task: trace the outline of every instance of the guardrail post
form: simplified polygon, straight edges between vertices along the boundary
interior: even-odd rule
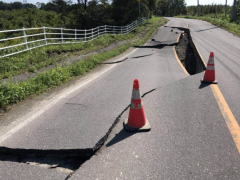
[[[46,32],[46,27],[44,25],[43,29],[44,37],[45,45],[47,45],[47,41]]]
[[[25,29],[23,26],[23,33],[25,41],[26,47],[27,50],[28,48],[28,43]]]
[[[106,33],[106,24],[105,26],[105,35]]]
[[[115,33],[115,26],[113,26],[114,30],[114,35]]]
[[[98,38],[99,36],[99,25],[98,27]]]
[[[93,34],[94,36],[93,31],[93,27],[92,30],[92,41],[93,39]]]
[[[61,26],[61,42],[63,45],[63,28]]]
[[[122,33],[122,25],[121,27],[121,35]]]
[[[77,30],[75,28],[75,43],[77,39]]]
[[[85,30],[85,43],[86,41],[86,28]]]

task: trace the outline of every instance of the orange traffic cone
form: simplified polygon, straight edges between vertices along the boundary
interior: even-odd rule
[[[132,94],[132,98],[130,107],[129,116],[124,122],[124,128],[128,131],[149,131],[151,128],[149,123],[145,116],[145,114],[141,97],[139,89],[139,83],[138,79],[135,79],[134,81]]]
[[[219,83],[215,80],[215,74],[214,59],[214,54],[215,53],[211,52],[209,58],[208,65],[207,63],[207,68],[205,72],[204,77],[201,81],[203,83],[208,83],[215,84]]]

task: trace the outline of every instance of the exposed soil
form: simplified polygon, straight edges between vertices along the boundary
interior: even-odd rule
[[[196,60],[195,62],[194,52],[189,42],[189,38],[187,33],[182,33],[184,34],[181,34],[180,40],[176,47],[176,52],[179,58],[186,69],[190,75],[196,74]]]
[[[22,151],[18,149],[15,151],[10,152],[9,150],[3,151],[4,149],[0,148],[1,152],[0,159],[2,161],[10,161],[14,162],[25,163],[31,165],[43,167],[43,168],[54,169],[67,172],[69,175],[65,178],[67,179],[86,161],[93,155],[91,153],[87,156],[83,157],[79,154],[72,155],[72,152],[67,152],[63,155],[48,153],[45,152],[39,155],[39,152],[35,152],[32,154],[24,150]],[[176,51],[178,56],[182,63],[186,68],[190,75],[200,72],[203,67],[199,58],[195,53],[196,51],[195,47],[192,45],[192,41],[189,33],[185,32],[186,33],[182,33],[179,43],[177,43],[176,47]],[[97,51],[95,51],[85,55],[76,56],[66,59],[59,63],[59,65],[70,64],[76,61],[82,60],[85,57],[93,55],[99,53],[111,50],[122,45],[127,43],[129,41],[123,41],[114,43],[109,46]],[[128,105],[119,115],[115,120],[113,125],[110,128],[106,135],[101,141],[96,148],[95,151],[99,149],[102,145],[108,136],[112,129],[119,120],[124,112],[130,107]],[[16,76],[16,81],[25,80],[33,76],[33,74],[36,76],[36,73],[29,73],[28,75],[23,74],[18,76],[19,80]],[[139,33],[137,37],[133,42],[144,37],[147,32],[151,27],[147,27],[143,32]],[[43,72],[48,69],[55,68],[53,65],[46,68],[41,69],[38,73]],[[149,93],[153,92],[156,89],[152,89],[152,90],[142,95],[142,98]],[[51,56],[57,56],[57,53],[52,53]],[[128,59],[124,59],[116,63],[122,62]],[[106,64],[112,64],[111,63],[104,63]]]
[[[193,41],[192,40],[191,34],[189,29],[183,28],[177,28],[185,32],[181,34],[181,36],[179,42],[176,46],[176,52],[179,58],[183,65],[191,76],[192,75],[205,71],[205,66],[203,62]]]

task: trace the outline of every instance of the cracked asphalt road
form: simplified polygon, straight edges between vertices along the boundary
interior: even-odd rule
[[[169,84],[186,76],[179,65],[174,55],[172,46],[157,48],[150,46],[157,44],[154,42],[150,42],[147,48],[142,48],[138,49],[128,56],[127,60],[117,64],[111,69],[97,79],[67,95],[62,98],[55,104],[36,117],[6,138],[0,145],[10,148],[51,150],[60,149],[94,149],[99,140],[104,137],[106,133],[120,113],[128,106],[131,98],[132,84],[134,79],[138,78],[142,86],[141,92],[146,92],[154,88]],[[178,34],[171,32],[169,28],[163,28],[154,36],[158,37],[161,33],[165,34],[164,38],[172,42],[178,38]]]
[[[186,75],[176,59],[171,45],[175,43],[179,34],[166,27],[158,30],[153,38],[158,41],[148,43],[146,47],[140,47],[126,57],[117,58],[118,63],[104,65],[103,69],[95,74],[90,74],[78,84],[71,86],[61,93],[53,100],[39,104],[40,111],[34,111],[22,117],[20,125],[13,124],[0,129],[0,146],[5,146],[14,149],[19,148],[23,149],[56,150],[81,149],[93,150],[119,116],[121,120],[113,130],[104,146],[89,160],[84,163],[69,179],[132,179],[172,179],[217,179],[236,180],[240,179],[240,161],[239,154],[216,101],[211,90],[210,86],[200,86],[200,80],[204,73],[192,76]],[[146,115],[153,129],[147,133],[126,133],[123,129],[122,122],[128,117],[128,111],[124,111],[130,103],[133,82],[136,77],[140,81],[140,91],[144,94],[143,101]],[[52,170],[40,168],[39,173],[31,174],[36,171],[36,166],[20,164],[15,160],[11,162],[0,161],[0,165],[8,164],[8,171],[11,172],[18,168],[19,177],[30,177],[27,179],[47,179],[52,177]],[[1,167],[0,174],[4,179],[16,179],[16,173],[8,174]],[[187,26],[186,21],[175,21],[171,19],[167,26]],[[63,179],[64,173],[55,171],[57,178]],[[121,61],[127,57],[126,61]]]
[[[13,125],[6,126],[0,134],[0,146],[6,147],[11,149],[32,150],[62,150],[83,149],[92,152],[99,144],[102,139],[106,134],[111,126],[119,115],[130,103],[133,80],[138,78],[142,87],[141,92],[145,93],[155,88],[174,82],[187,76],[182,70],[175,57],[172,46],[166,46],[156,47],[156,42],[149,42],[147,48],[139,48],[126,56],[118,59],[115,64],[104,65],[103,73],[100,77],[99,73],[95,76],[90,73],[89,78],[72,87],[70,86],[67,90],[62,92],[54,100],[44,102],[38,106],[34,112],[34,110],[18,119],[21,121],[19,125],[13,122]],[[163,41],[176,42],[179,34],[171,32],[169,28],[161,28],[157,33],[154,38],[156,38],[160,35],[164,37]],[[123,61],[120,60],[127,58],[127,60]]]
[[[143,100],[146,116],[151,125],[151,131],[146,133],[129,133],[124,130],[122,123],[128,116],[128,111],[123,114],[118,125],[114,129],[104,147],[95,155],[90,160],[85,162],[69,179],[72,180],[79,180],[82,176],[86,180],[99,179],[97,180],[128,179],[135,180],[139,179],[144,180],[157,180],[161,179],[166,180],[171,180],[175,179],[180,180],[236,180],[240,179],[240,159],[238,151],[226,125],[225,121],[223,117],[211,90],[210,86],[200,86],[199,80],[203,75],[203,73],[192,76],[180,80],[169,85],[164,86],[146,95]]]

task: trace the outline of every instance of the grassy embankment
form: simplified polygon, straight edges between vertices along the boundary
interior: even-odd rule
[[[198,19],[203,20],[211,23],[226,30],[230,32],[238,35],[239,37],[240,35],[240,24],[233,23],[228,20],[230,19],[225,19],[224,20],[223,15],[215,15],[215,14],[213,15],[209,14],[211,15],[206,15],[198,17],[199,16],[186,15],[188,16],[181,15],[183,16],[176,16],[179,17],[185,18]]]
[[[143,38],[133,42],[129,41],[123,45],[110,51],[87,57],[79,61],[77,61],[69,65],[59,66],[53,69],[51,69],[39,74],[35,77],[27,80],[16,83],[12,82],[0,84],[0,109],[7,109],[8,106],[23,100],[32,95],[42,93],[50,88],[55,87],[74,78],[74,77],[82,75],[87,72],[96,67],[103,61],[118,55],[122,53],[132,46],[144,44],[158,27],[166,23],[166,20],[162,18],[153,18],[149,20],[148,24],[138,27],[135,33],[131,33],[127,35],[105,35],[100,38],[85,44],[77,44],[54,46],[45,47],[4,59],[1,59],[0,78],[9,77],[29,71],[33,71],[50,65],[55,64],[65,58],[74,54],[73,52],[83,54],[100,49],[114,42],[124,40],[132,40],[136,39],[138,34],[148,28],[150,28]],[[52,57],[50,56],[52,52],[65,53]]]

